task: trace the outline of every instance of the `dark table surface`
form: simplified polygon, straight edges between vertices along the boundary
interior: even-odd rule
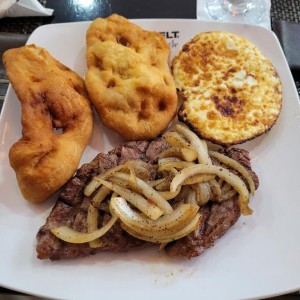
[[[97,0],[89,1],[89,5],[83,5],[86,0],[38,0],[45,6],[54,9],[54,15],[50,17],[7,18],[0,19],[0,33],[5,39],[5,34],[15,33],[16,35],[13,44],[17,46],[25,42],[29,35],[39,26],[47,24],[69,22],[92,20],[98,17],[106,17],[113,13],[117,13],[129,18],[185,18],[196,19],[196,0],[153,0],[149,1],[137,0]],[[279,20],[283,20],[293,22],[300,22],[300,0],[271,0],[271,19],[272,23]],[[39,299],[36,297],[32,297],[9,290],[0,287],[0,300],[13,299]],[[1,110],[8,83],[3,68],[0,62],[0,112]],[[275,299],[292,299],[296,300],[300,299],[300,294],[297,292],[290,294],[277,297]],[[11,47],[11,38],[9,42],[0,44],[0,51],[4,51],[5,49]],[[299,75],[294,73],[295,85],[300,92]]]

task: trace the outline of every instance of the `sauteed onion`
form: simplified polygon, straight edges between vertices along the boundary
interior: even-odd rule
[[[116,216],[112,216],[112,217],[108,223],[101,228],[89,233],[79,232],[72,229],[66,226],[56,227],[58,228],[51,229],[51,231],[55,236],[64,241],[72,243],[83,243],[90,242],[104,235],[114,224],[117,221],[118,217]]]
[[[158,219],[154,221],[133,210],[129,205],[126,200],[120,197],[117,197],[110,200],[110,208],[113,214],[119,217],[122,222],[128,227],[134,231],[138,233],[149,237],[154,236],[158,237],[170,235],[175,234],[177,231],[182,229],[190,223],[197,213],[199,209],[199,205],[187,204],[182,204],[171,214],[165,215]]]
[[[233,173],[228,170],[224,168],[219,166],[202,164],[197,164],[199,165],[190,166],[184,169],[176,175],[171,183],[170,190],[172,192],[176,191],[181,184],[189,177],[201,174],[213,174],[223,179],[233,187],[239,194],[239,201],[242,213],[247,215],[251,214],[252,210],[248,207],[249,197],[249,192],[245,184],[242,179]]]
[[[94,178],[85,188],[84,192],[86,196],[91,198],[87,216],[87,232],[78,232],[65,226],[58,227],[51,230],[54,235],[63,240],[72,243],[84,243],[89,242],[90,247],[102,247],[101,237],[114,226],[115,222],[119,222],[123,229],[136,238],[150,242],[164,244],[182,238],[195,230],[201,221],[200,207],[204,205],[209,201],[222,202],[238,195],[238,199],[241,211],[244,215],[251,214],[252,210],[248,207],[249,199],[249,192],[247,186],[253,195],[255,186],[251,175],[246,168],[234,160],[216,151],[208,150],[207,144],[185,126],[177,124],[173,130],[164,134],[165,140],[170,144],[170,148],[162,151],[158,158],[156,178],[152,179],[147,162],[140,160],[128,161],[121,165],[105,171]],[[105,204],[105,212],[111,214],[111,220],[102,227],[98,228],[100,213],[98,213]],[[235,174],[240,174],[245,181]],[[216,161],[220,163],[212,164]]]

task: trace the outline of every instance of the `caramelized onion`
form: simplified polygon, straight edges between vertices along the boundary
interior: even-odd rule
[[[85,233],[76,231],[66,226],[62,226],[55,228],[51,229],[51,232],[57,237],[62,240],[66,242],[73,243],[85,243],[90,242],[104,235],[114,224],[117,220],[118,218],[117,216],[113,216],[106,225],[103,226],[103,227],[92,232]]]
[[[188,178],[195,175],[202,174],[213,174],[223,179],[231,185],[239,194],[239,203],[242,213],[246,215],[251,214],[252,210],[248,207],[249,197],[249,193],[247,188],[244,182],[236,175],[228,170],[224,168],[219,166],[202,164],[191,166],[186,168],[181,171],[176,175],[171,183],[170,190],[172,192],[176,191],[181,184]]]
[[[105,171],[101,174],[97,176],[95,176],[91,182],[86,186],[84,190],[84,194],[87,196],[89,196],[100,187],[101,183],[100,181],[101,179],[105,179],[110,176],[116,172],[117,172],[125,167],[125,165],[120,165]]]
[[[255,185],[253,179],[250,174],[248,170],[245,167],[235,160],[227,156],[215,151],[209,151],[209,155],[212,157],[236,170],[245,178],[249,186],[251,194],[252,192],[252,195],[255,191]]]
[[[177,169],[183,169],[190,166],[195,165],[193,162],[179,161],[175,161],[173,162],[169,162],[163,163],[159,162],[158,172],[167,171],[169,171],[174,168]]]
[[[150,186],[144,181],[138,178],[135,178],[137,186],[138,186],[144,196],[145,196],[150,200],[154,202],[159,208],[163,210],[165,214],[169,214],[173,212],[173,209],[171,205],[160,195],[160,193]],[[115,178],[117,178],[125,180],[129,180],[129,178],[128,174],[123,173],[119,172],[114,175]]]
[[[189,142],[196,152],[198,156],[198,159],[199,163],[210,164],[211,164],[211,160],[209,156],[207,151],[207,147],[196,134],[184,126],[179,124],[177,124],[175,128],[177,132],[178,132],[184,136]]]
[[[193,150],[188,148],[176,147],[173,147],[166,149],[160,153],[159,157],[161,158],[170,157],[177,157],[185,161],[190,162],[195,161],[197,158],[198,157],[196,152]]]
[[[89,233],[94,231],[98,229],[98,219],[99,215],[97,207],[96,209],[91,203],[89,206],[87,217],[87,232]],[[92,248],[97,248],[103,246],[99,239],[99,238],[96,239],[89,242],[89,246]]]
[[[237,192],[241,212],[246,215],[253,211],[248,207],[249,197],[249,192],[246,185],[242,179],[226,168],[212,164],[211,157],[223,164],[235,170],[244,177],[245,181],[248,185],[251,193],[255,190],[254,181],[246,168],[236,161],[216,151],[208,151],[206,142],[201,140],[196,134],[181,124],[176,124],[174,132],[168,132],[164,134],[164,138],[172,146],[159,154],[157,171],[164,177],[150,182],[151,174],[148,164],[141,160],[132,160],[108,170],[97,176],[87,185],[84,191],[86,196],[93,196],[87,215],[87,233],[78,232],[65,226],[52,229],[53,234],[65,241],[73,243],[82,243],[89,242],[90,247],[99,247],[103,246],[99,238],[109,230],[119,218],[122,228],[136,238],[155,243],[165,244],[183,237],[189,234],[197,228],[201,219],[198,207],[204,205],[209,201],[222,202],[234,197]],[[99,207],[104,204],[113,217],[106,225],[98,230]],[[179,198],[186,199],[186,203],[181,204],[174,209],[168,201],[175,198],[180,193]],[[101,203],[111,192],[112,195],[108,203]]]
[[[186,226],[195,216],[198,211],[199,206],[191,204],[182,204],[171,213],[173,214],[165,215],[154,221],[138,213],[131,208],[123,197],[117,197],[110,200],[110,209],[113,213],[119,217],[121,221],[129,227],[137,232],[143,232],[148,235],[154,235],[159,236],[168,234],[173,233]]]
[[[107,196],[111,193],[111,190],[104,186],[101,186],[98,190],[94,197],[93,196],[92,202],[93,206],[98,207],[99,207],[100,204],[105,198]]]
[[[200,213],[197,213],[196,215],[189,224],[185,227],[172,234],[168,235],[158,236],[147,236],[143,234],[137,232],[123,223],[121,224],[122,228],[128,232],[128,233],[136,238],[150,242],[155,243],[166,243],[174,241],[186,236],[195,230],[199,225],[200,219],[201,221],[201,217]]]
[[[104,180],[100,180],[102,185],[104,185],[115,192],[119,195],[126,199],[128,201],[134,206],[150,218],[150,219],[155,220],[159,218],[163,213],[164,212],[160,208],[146,200],[146,199],[137,193],[118,185]]]
[[[211,189],[209,183],[199,183],[192,186],[192,187],[195,192],[196,196],[196,200],[198,204],[198,205],[202,206],[204,205],[210,200],[211,196]]]
[[[168,143],[172,146],[174,147],[191,148],[190,142],[189,144],[178,132],[174,131],[169,131],[171,132],[166,132],[163,136]]]
[[[174,192],[168,191],[160,191],[159,193],[164,199],[169,200],[170,200],[174,198],[179,194],[180,190],[180,187],[178,190]]]

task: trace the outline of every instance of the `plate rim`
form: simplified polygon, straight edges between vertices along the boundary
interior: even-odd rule
[[[46,30],[50,27],[61,27],[62,25],[73,26],[74,23],[77,26],[81,24],[87,24],[93,21],[84,21],[82,22],[77,22],[59,23],[42,25],[35,30],[30,37],[27,42],[28,45],[31,41],[33,35],[33,37],[41,30]],[[143,22],[145,21],[150,22],[166,21],[168,22],[181,21],[195,23],[193,22],[206,23],[217,23],[212,21],[207,22],[207,21],[192,19],[128,19],[132,21]],[[3,121],[8,101],[7,98],[8,98],[12,88],[9,86],[3,105],[0,118],[0,136],[2,133]],[[17,289],[12,286],[4,285],[0,283],[1,286],[18,291],[29,294],[39,296],[47,297],[49,295],[45,294],[36,293],[22,289]],[[273,38],[275,37],[281,50],[283,54],[283,51],[277,37],[274,32],[258,25],[254,25],[246,24],[249,29],[250,27],[259,28],[259,30],[265,31],[272,34]],[[299,282],[299,286],[293,290],[283,291],[289,293],[300,289],[300,280]],[[282,293],[276,293],[272,294],[266,294],[261,296],[268,296],[272,297],[273,296],[279,295]],[[295,85],[294,89],[295,94],[298,98],[296,87]],[[245,24],[240,24],[244,26]],[[0,149],[0,154],[2,151]],[[53,297],[53,295],[50,296]],[[1,271],[0,274],[1,276]]]

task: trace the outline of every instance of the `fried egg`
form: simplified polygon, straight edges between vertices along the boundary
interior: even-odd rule
[[[282,89],[281,82],[276,70],[270,61],[256,46],[246,39],[238,35],[226,32],[219,31],[200,33],[184,45],[172,63],[173,75],[177,89],[184,100],[178,112],[178,118],[185,123],[200,136],[215,143],[226,146],[243,143],[256,137],[268,131],[276,123],[282,107]]]

